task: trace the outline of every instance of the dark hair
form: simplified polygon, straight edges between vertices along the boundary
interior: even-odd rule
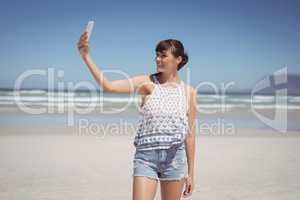
[[[170,50],[173,55],[173,56],[177,57],[181,56],[182,57],[182,61],[181,62],[178,66],[177,70],[179,71],[188,61],[188,54],[185,52],[183,44],[178,40],[174,39],[166,39],[168,40],[163,40],[158,43],[155,50],[157,52],[162,52],[168,50]]]

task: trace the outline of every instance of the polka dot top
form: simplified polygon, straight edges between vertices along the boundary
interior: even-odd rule
[[[146,102],[141,106],[139,111],[141,115],[139,119],[137,128],[137,132],[134,139],[134,146],[139,150],[167,149],[176,144],[177,145],[184,142],[187,132],[188,128],[188,124],[187,111],[188,105],[185,93],[184,82],[181,80],[180,84],[176,83],[167,83],[173,86],[165,86],[166,84],[160,84],[156,76],[153,74],[154,83],[155,81],[154,88],[151,94],[147,95]]]

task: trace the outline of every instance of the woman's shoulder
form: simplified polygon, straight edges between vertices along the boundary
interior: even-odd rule
[[[154,88],[155,82],[155,78],[154,76],[158,75],[154,73],[155,74],[145,74],[139,75],[142,80],[141,80],[139,88],[139,93],[144,95],[148,95],[148,94],[152,93],[152,92]]]
[[[141,74],[136,76],[139,77],[142,81],[143,82],[151,82],[155,83],[154,79],[155,79],[156,76],[157,78],[158,73],[154,73],[150,74]]]

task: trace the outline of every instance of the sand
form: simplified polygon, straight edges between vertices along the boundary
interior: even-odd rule
[[[112,200],[125,199],[131,199],[132,183],[132,161],[134,153],[133,137],[126,135],[120,136],[108,135],[103,138],[91,135],[79,135],[71,129],[59,127],[31,126],[19,126],[2,126],[0,140],[0,199],[20,199],[24,200],[47,199],[68,199],[77,200],[108,199]],[[274,131],[264,130],[238,129],[237,133],[243,133],[233,136],[213,136],[197,135],[196,142],[195,191],[190,199],[197,200],[252,200],[256,199],[269,200],[300,200],[300,139],[299,134],[291,132],[285,135],[276,134]],[[159,191],[158,187],[156,199],[160,199]]]

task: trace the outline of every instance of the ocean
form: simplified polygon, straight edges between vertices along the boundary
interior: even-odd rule
[[[72,115],[72,120],[77,121],[83,118],[98,123],[111,123],[119,121],[122,119],[130,123],[136,123],[139,118],[139,109],[138,105],[142,102],[139,95],[134,93],[130,94],[124,93],[109,93],[98,91],[52,91],[31,89],[15,91],[3,88],[0,92],[0,125],[19,123],[23,124],[34,123],[38,124],[49,123],[64,125],[69,124],[70,111]],[[274,118],[276,113],[286,112],[286,129],[300,131],[300,123],[298,123],[300,114],[300,96],[294,96],[256,95],[252,96],[247,92],[239,93],[235,92],[222,95],[203,93],[197,95],[197,122],[200,127],[203,124],[210,126],[217,123],[226,124],[231,124],[235,127],[241,128],[270,129],[275,128],[260,120],[262,116],[270,120]],[[281,121],[273,123],[279,123],[283,120],[279,119]]]

